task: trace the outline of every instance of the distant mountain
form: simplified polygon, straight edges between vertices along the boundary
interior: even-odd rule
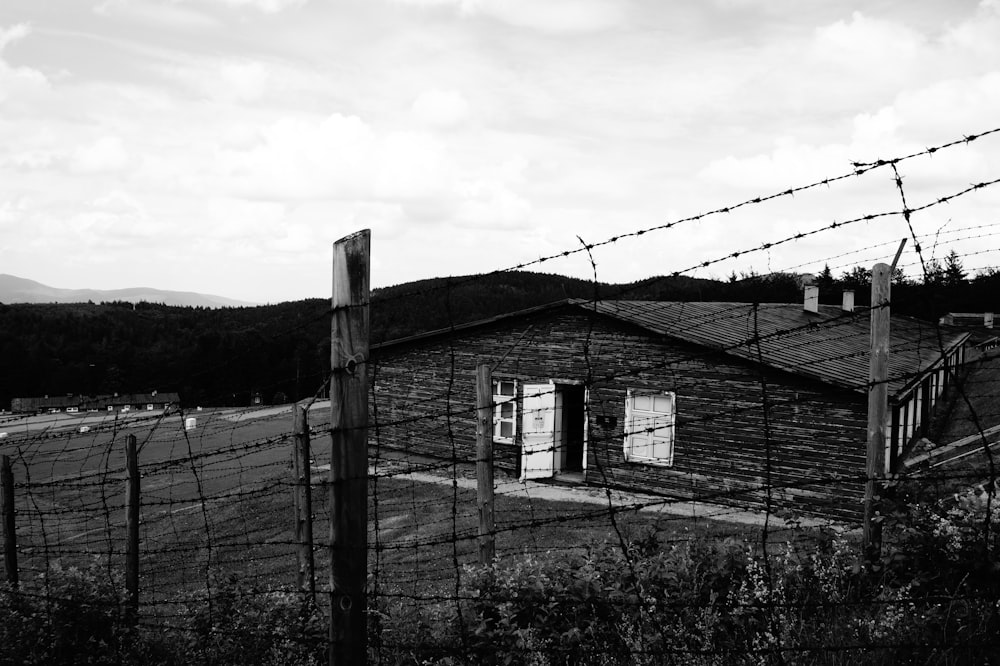
[[[172,291],[141,287],[114,290],[66,289],[51,287],[35,281],[6,274],[0,274],[0,303],[95,303],[121,301],[135,303],[141,302],[158,303],[173,306],[207,307],[211,308],[252,306],[254,304],[218,296],[189,292]]]

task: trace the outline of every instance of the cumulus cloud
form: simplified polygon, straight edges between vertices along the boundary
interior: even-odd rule
[[[216,4],[221,4],[238,8],[247,7],[255,9],[265,13],[274,14],[289,9],[304,6],[309,0],[187,0],[190,2],[210,2]]]
[[[834,143],[822,146],[816,146],[802,143],[790,137],[781,137],[776,141],[773,149],[766,153],[744,157],[728,156],[711,162],[699,173],[700,177],[727,185],[755,189],[780,187],[795,184],[801,184],[846,172],[850,169],[850,154],[847,145]]]
[[[253,101],[262,97],[267,90],[269,79],[269,70],[262,62],[234,62],[222,64],[220,74],[229,94],[237,101]]]
[[[447,193],[453,178],[453,167],[444,145],[426,132],[391,132],[380,134],[358,117],[333,114],[322,119],[286,117],[258,130],[259,141],[247,149],[220,148],[217,155],[217,165],[229,187],[240,195],[300,199],[374,199],[387,200],[418,199]]]
[[[451,90],[428,90],[420,94],[412,105],[413,112],[421,122],[434,127],[452,127],[461,123],[467,116],[469,112],[469,104],[465,98],[460,92]]]
[[[357,117],[334,114],[323,119],[283,118],[259,130],[260,141],[248,150],[220,149],[217,163],[230,187],[240,194],[302,199],[318,198],[357,197],[370,188],[375,167],[374,155],[378,140],[371,128]]]
[[[286,214],[287,207],[281,202],[249,200],[231,197],[212,197],[205,204],[201,211],[198,235],[226,241],[244,241],[254,243],[263,241],[265,245],[280,236],[280,226]]]
[[[84,208],[67,219],[63,224],[65,228],[57,234],[65,238],[75,239],[76,246],[91,249],[135,247],[147,243],[155,243],[162,242],[162,237],[166,230],[163,225],[150,215],[143,204],[130,193],[120,190],[113,190],[92,200]]]
[[[129,156],[121,139],[116,136],[103,136],[92,143],[78,147],[74,152],[70,160],[70,166],[73,171],[80,173],[97,173],[118,171],[129,165]]]
[[[27,36],[30,32],[30,26],[25,23],[19,23],[7,28],[0,27],[0,53],[10,44]]]
[[[972,53],[982,59],[983,63],[995,63],[1000,51],[1000,41],[996,38],[1000,31],[1000,0],[984,0],[980,4],[976,13],[969,19],[948,27],[941,39],[942,44],[952,51]]]
[[[391,0],[395,3],[420,7],[447,7],[456,9],[462,16],[482,16],[515,26],[553,33],[570,33],[593,32],[618,27],[625,22],[626,16],[621,3],[610,0],[548,0],[541,2],[534,0]]]
[[[159,73],[179,83],[196,95],[221,103],[243,105],[264,102],[293,106],[298,97],[311,95],[328,87],[329,82],[308,68],[277,61],[239,57],[194,57],[188,56],[167,64],[160,64],[153,66]]]
[[[0,166],[5,167],[28,171],[39,170],[44,170],[52,167],[59,163],[61,159],[61,155],[56,151],[50,150],[27,150],[14,153],[5,157],[0,155]]]
[[[1000,70],[979,75],[951,78],[900,93],[894,105],[909,124],[927,133],[948,136],[958,133],[973,133],[993,128],[994,123],[987,127],[982,124],[985,118],[995,119],[1000,117]]]
[[[217,26],[219,22],[206,13],[184,7],[174,3],[165,3],[154,0],[106,0],[93,8],[93,12],[101,16],[112,18],[123,18],[133,21],[138,21],[159,26],[173,26],[183,28],[207,28]]]
[[[47,78],[39,71],[23,67],[11,68],[0,59],[0,104],[5,104],[9,102],[16,102],[23,107],[27,106],[32,98],[49,90],[49,83]]]
[[[913,59],[925,44],[927,40],[922,34],[899,23],[868,17],[856,10],[848,21],[841,20],[818,29],[813,46],[815,57],[853,66],[864,67],[868,72],[877,67],[889,67],[892,63]]]
[[[4,200],[0,202],[0,230],[4,230],[9,231],[14,229],[14,224],[23,213],[25,208],[23,200]]]
[[[39,71],[25,67],[13,67],[0,58],[0,104],[6,104],[12,101],[17,102],[21,105],[30,105],[31,100],[39,93],[47,91],[49,87],[48,79]],[[25,23],[19,23],[7,28],[0,26],[0,56],[9,45],[26,37],[30,34],[31,30],[29,25]]]
[[[734,186],[755,189],[788,187],[848,172],[853,161],[867,162],[918,152],[929,146],[951,140],[958,136],[993,128],[981,126],[984,117],[1000,117],[1000,71],[982,75],[943,80],[897,94],[891,103],[853,116],[847,131],[838,139],[834,133],[828,143],[814,143],[787,136],[779,137],[768,152],[744,156],[728,156],[711,162],[698,174],[701,178]],[[938,152],[930,159],[907,162],[904,172],[925,188],[934,186],[955,188],[982,173],[988,161],[978,144],[970,144],[967,148]]]
[[[530,28],[545,32],[562,33],[594,32],[617,27],[623,24],[626,18],[622,4],[608,0],[549,0],[545,3],[534,0],[479,0],[476,4],[476,11],[515,26]]]
[[[514,230],[527,228],[532,210],[532,204],[501,181],[480,179],[462,184],[458,191],[461,197],[456,214],[456,219],[465,225],[477,228]]]

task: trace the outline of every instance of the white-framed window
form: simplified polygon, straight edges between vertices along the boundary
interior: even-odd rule
[[[494,442],[513,443],[517,432],[517,405],[516,401],[517,389],[517,381],[512,379],[494,378],[493,383],[493,402],[494,406],[493,429],[493,438]]]
[[[676,395],[672,392],[635,391],[628,389],[625,408],[624,453],[626,461],[668,466],[672,466],[674,448]]]

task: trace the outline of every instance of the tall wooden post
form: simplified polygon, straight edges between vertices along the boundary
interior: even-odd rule
[[[125,581],[127,596],[127,616],[130,623],[135,624],[138,620],[139,596],[139,533],[140,511],[140,480],[136,441],[135,434],[129,434],[126,439],[126,565]]]
[[[15,522],[14,485],[11,462],[9,456],[3,454],[0,466],[0,498],[2,502],[3,532],[5,560],[5,565],[8,581],[12,586],[17,587],[19,583]]]
[[[295,535],[298,546],[298,571],[297,580],[299,589],[308,594],[311,602],[315,604],[315,575],[313,545],[311,488],[311,455],[309,429],[307,415],[307,405],[294,404],[294,471],[296,480],[295,493]]]
[[[490,365],[480,363],[477,367],[476,381],[477,397],[477,499],[479,519],[479,562],[483,565],[491,564],[495,555],[494,517],[494,487],[492,438],[493,434],[492,420],[493,410],[492,380]]]
[[[366,611],[367,545],[367,465],[370,231],[364,229],[336,242],[333,247],[333,281],[331,347],[331,435],[330,504],[331,520],[330,547],[331,569],[330,581],[331,591],[330,665],[360,665],[366,662],[367,636]]]
[[[885,474],[885,425],[887,421],[889,339],[890,329],[890,290],[892,267],[883,263],[877,263],[872,270],[871,309],[871,348],[868,399],[868,416],[865,495],[864,503],[863,544],[867,557],[877,559],[881,552],[882,529],[881,518],[878,514],[881,483]]]

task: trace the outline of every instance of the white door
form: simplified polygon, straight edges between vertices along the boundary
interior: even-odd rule
[[[554,384],[523,384],[521,476],[522,481],[535,478],[548,478],[554,476],[555,456],[555,411],[556,401]]]

